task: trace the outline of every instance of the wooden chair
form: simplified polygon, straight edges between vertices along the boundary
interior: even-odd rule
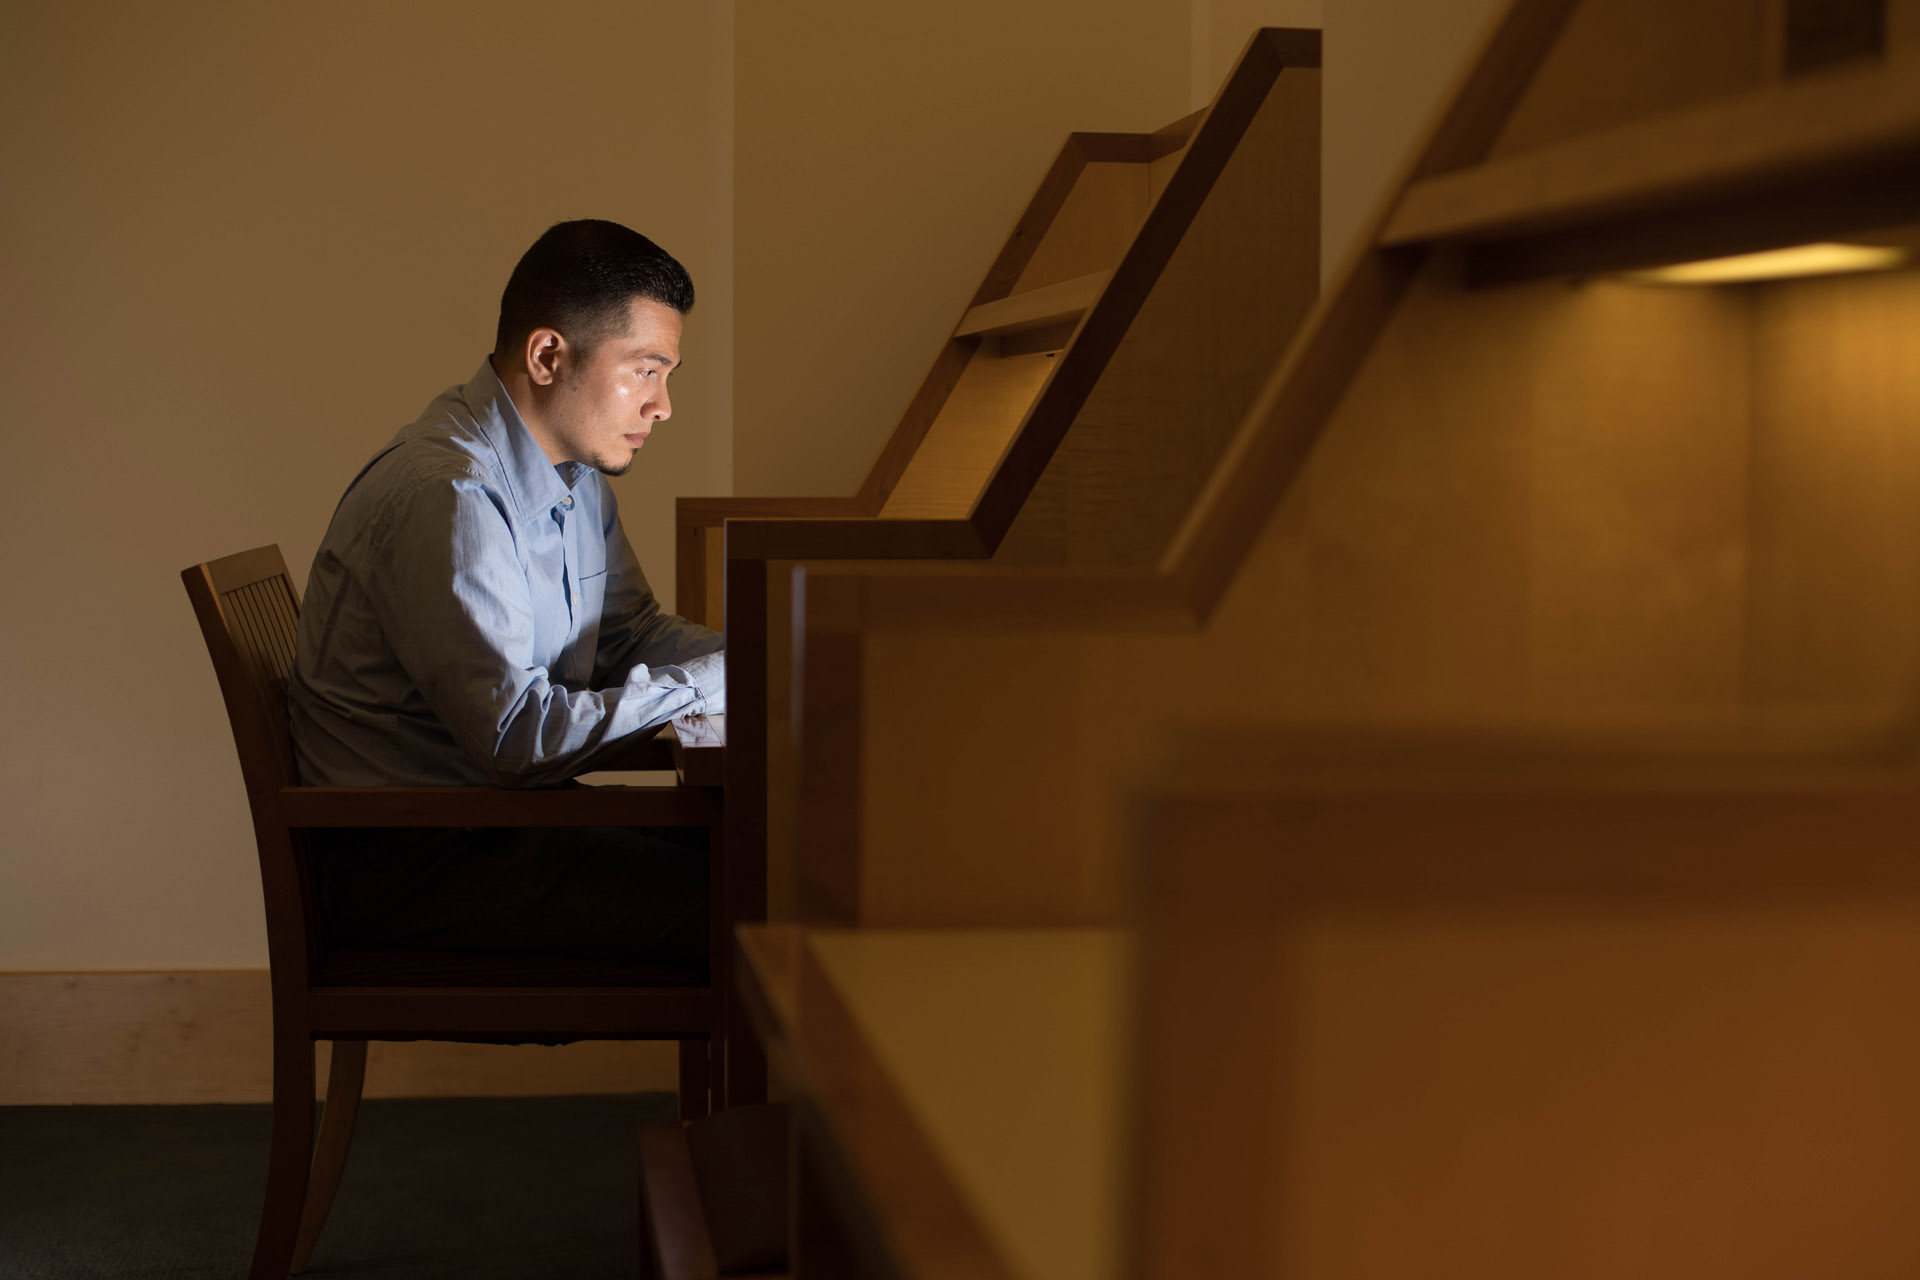
[[[713,1058],[724,1058],[727,926],[718,797],[709,789],[680,786],[517,791],[491,788],[357,788],[300,786],[296,775],[284,695],[294,656],[299,599],[276,545],[189,567],[182,574],[205,638],[234,734],[258,846],[268,929],[274,1028],[273,1121],[267,1192],[250,1274],[257,1280],[303,1271],[326,1218],[350,1142],[364,1076],[367,1041],[432,1039],[477,1043],[564,1042],[589,1039],[679,1040],[681,1109],[689,1118],[706,1112]],[[319,933],[305,831],[313,827],[395,827],[706,826],[712,831],[712,963],[706,972],[668,965],[366,946],[329,947]],[[334,1042],[317,1148],[312,1106],[315,1090],[314,1041]],[[649,743],[619,768],[671,768],[664,743]]]

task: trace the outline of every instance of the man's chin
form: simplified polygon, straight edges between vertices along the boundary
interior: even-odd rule
[[[618,477],[630,470],[635,454],[630,452],[626,459],[617,463],[605,458],[597,459],[594,464],[596,470],[609,477]]]

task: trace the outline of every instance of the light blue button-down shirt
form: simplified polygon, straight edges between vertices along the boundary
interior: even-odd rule
[[[542,785],[588,770],[604,747],[676,716],[724,711],[723,636],[661,610],[622,531],[613,492],[602,475],[581,463],[552,464],[531,435],[489,362],[468,383],[445,392],[368,463],[343,496],[316,556],[300,618],[295,670],[289,688],[291,726],[301,778],[310,785]]]

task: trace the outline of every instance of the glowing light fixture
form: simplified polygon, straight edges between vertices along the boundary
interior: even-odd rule
[[[1903,265],[1910,251],[1898,247],[1834,243],[1814,243],[1794,247],[1679,264],[1625,273],[1627,279],[1664,284],[1723,284],[1806,276],[1888,269]]]

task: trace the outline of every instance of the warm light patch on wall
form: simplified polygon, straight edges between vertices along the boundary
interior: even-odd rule
[[[1651,283],[1699,285],[1737,283],[1806,276],[1889,269],[1903,265],[1910,251],[1898,247],[1833,243],[1815,243],[1774,250],[1685,263],[1625,273],[1625,278]]]

